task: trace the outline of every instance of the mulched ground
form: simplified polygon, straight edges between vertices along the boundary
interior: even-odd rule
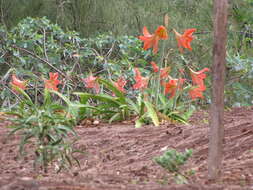
[[[236,108],[225,113],[225,132],[224,151],[223,172],[222,179],[219,183],[213,184],[207,180],[207,167],[206,167],[208,148],[208,111],[197,112],[191,119],[191,125],[182,125],[168,124],[160,127],[148,126],[137,129],[131,124],[104,125],[84,126],[77,126],[76,129],[80,139],[76,145],[79,149],[87,151],[87,155],[80,155],[81,168],[75,167],[68,172],[63,172],[57,175],[52,167],[47,174],[34,171],[30,154],[20,160],[18,156],[18,151],[19,135],[6,138],[9,130],[6,127],[7,123],[0,121],[0,190],[103,190],[119,190],[123,189],[130,190],[135,189],[139,190],[192,189],[243,189],[248,190],[253,189],[253,107],[248,108]],[[191,179],[190,185],[176,185],[169,174],[152,160],[155,156],[161,155],[167,148],[174,148],[179,151],[183,151],[190,148],[194,150],[193,156],[185,166],[184,170],[194,169],[196,173]]]

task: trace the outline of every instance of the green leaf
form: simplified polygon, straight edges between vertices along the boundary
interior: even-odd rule
[[[44,105],[50,105],[52,103],[51,98],[51,96],[49,92],[52,92],[50,91],[52,90],[49,91],[49,90],[45,88],[44,91]]]
[[[78,92],[74,92],[76,93],[72,93],[79,96],[83,98],[88,98],[95,99],[101,101],[105,103],[111,103],[113,107],[114,106],[118,106],[117,107],[121,105],[122,103],[121,104],[118,100],[117,102],[118,98],[110,96],[105,94],[101,94],[97,95],[86,93]]]
[[[29,139],[33,137],[34,137],[34,135],[29,133],[23,137],[21,141],[19,147],[20,145],[19,151],[22,156],[24,152],[23,153],[24,147],[24,145],[27,144]]]
[[[62,125],[59,125],[55,127],[58,129],[63,130],[64,130],[64,131],[72,133],[74,135],[76,135],[75,131],[70,127]]]
[[[159,99],[163,105],[166,105],[168,101],[168,100],[165,96],[164,94],[159,93],[158,98],[159,96]]]
[[[169,116],[172,120],[177,121],[183,123],[187,125],[188,125],[187,119],[186,121],[185,118],[184,118],[178,114],[174,112],[172,112],[172,114],[171,112]]]
[[[127,98],[126,100],[129,106],[128,105],[129,109],[133,110],[136,114],[139,114],[140,113],[140,109],[137,104],[132,101],[131,99]]]
[[[156,112],[152,104],[146,101],[144,101],[145,106],[146,106],[149,117],[151,118],[153,123],[154,123],[155,126],[159,126],[159,120]]]
[[[118,88],[113,85],[113,83],[99,78],[98,81],[99,83],[103,84],[109,89],[118,97],[119,97],[119,98],[122,103],[126,103],[125,97],[124,93],[119,90],[118,89]]]
[[[26,126],[22,125],[18,127],[12,125],[8,127],[13,128],[15,128],[7,135],[10,136],[12,135],[19,130],[26,128],[24,127]]]
[[[184,118],[186,121],[189,120],[189,119],[192,115],[196,109],[194,106],[190,106],[190,108],[186,111],[183,113],[182,118]]]
[[[120,118],[121,113],[120,115],[120,113],[118,113],[114,114],[109,120],[109,123],[111,123],[115,120],[119,118]]]
[[[24,103],[30,106],[34,106],[34,105],[31,99],[27,93],[22,89],[14,85],[13,84],[14,89],[25,97],[25,100],[23,100]]]
[[[77,117],[78,115],[79,109],[81,108],[85,108],[94,109],[99,111],[100,110],[96,108],[96,107],[88,105],[76,103],[71,102],[67,97],[60,93],[59,92],[50,90],[50,92],[51,92],[57,95],[67,104],[69,108],[68,111],[72,116]],[[78,93],[74,93],[74,94],[79,95]]]
[[[143,97],[140,93],[139,96],[137,98],[137,103],[139,107],[139,115],[141,115],[145,114],[144,111],[144,109],[145,105],[143,101]]]
[[[50,90],[48,91],[57,95],[69,106],[71,106],[72,102],[65,96],[62,94],[58,92],[53,90]]]
[[[135,123],[135,128],[139,128],[144,124],[143,119],[144,118],[140,118],[136,120]]]
[[[80,96],[80,103],[84,105],[88,105],[88,100],[89,98],[82,96]],[[80,108],[79,113],[79,115],[87,115],[85,114],[86,112],[86,108]]]

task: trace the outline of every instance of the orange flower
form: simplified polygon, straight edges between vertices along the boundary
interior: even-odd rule
[[[197,98],[203,98],[201,99],[205,98],[203,96],[203,91],[200,87],[196,87],[194,88],[193,86],[193,88],[189,90],[189,94],[192,100],[196,99]]]
[[[159,72],[159,68],[155,62],[153,61],[149,63],[152,65],[154,73],[155,72]]]
[[[84,83],[86,88],[91,88],[95,89],[96,93],[99,93],[100,89],[100,87],[97,81],[96,81],[98,77],[95,77],[91,74],[89,77],[82,79]]]
[[[166,28],[163,26],[159,26],[156,30],[154,34],[150,34],[146,27],[144,25],[143,31],[143,35],[145,36],[139,36],[139,39],[143,41],[144,42],[144,46],[143,49],[146,50],[153,47],[153,52],[155,55],[158,51],[158,43],[160,39],[168,39],[168,36]]]
[[[162,68],[160,72],[160,79],[164,79],[168,77],[168,75],[169,77],[170,67],[164,67],[166,68]]]
[[[10,83],[12,86],[13,91],[17,92],[15,89],[15,87],[17,87],[24,90],[26,89],[27,81],[23,81],[17,78],[15,74],[13,74],[12,77],[12,81]]]
[[[206,74],[203,72],[206,72],[211,71],[207,68],[205,68],[197,72],[195,72],[191,69],[190,68],[190,73],[192,80],[193,85],[197,86],[189,90],[189,94],[191,98],[192,99],[201,98],[205,98],[203,97],[203,93],[206,89],[206,86],[204,84],[204,79],[206,78]]]
[[[146,77],[142,77],[140,72],[138,68],[134,68],[135,76],[135,80],[136,82],[133,86],[134,89],[142,89],[147,88],[148,84],[148,80],[150,80]]]
[[[170,94],[169,98],[170,98],[174,97],[177,91],[181,89],[184,83],[185,79],[181,79],[181,78],[179,79],[170,79],[169,82],[163,84],[165,89],[165,94],[169,94],[168,93]]]
[[[185,30],[184,34],[183,35],[179,34],[176,30],[173,29],[174,32],[178,43],[178,47],[181,53],[183,53],[183,49],[182,47],[189,49],[191,51],[192,49],[190,43],[193,39],[194,39],[192,35],[196,30],[195,28],[191,28],[193,29],[189,29]]]
[[[118,90],[124,93],[127,91],[124,89],[125,84],[126,86],[127,81],[122,77],[121,77],[116,81],[118,82],[114,82],[114,84],[117,88]]]
[[[58,79],[59,74],[57,72],[55,73],[50,72],[49,75],[50,79],[48,80],[44,80],[45,86],[46,89],[50,89],[53,90],[58,91],[58,90],[57,86],[61,83]]]
[[[190,70],[190,74],[192,79],[193,85],[197,86],[204,91],[206,88],[204,84],[204,79],[206,78],[206,74],[203,72],[207,72],[210,71],[209,68],[205,68],[197,72],[194,72],[191,68]]]

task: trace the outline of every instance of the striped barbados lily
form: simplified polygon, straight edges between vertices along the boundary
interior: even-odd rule
[[[17,77],[14,73],[12,76],[12,81],[10,83],[12,87],[12,88],[16,93],[17,91],[16,92],[15,87],[17,87],[24,90],[26,89],[27,81],[23,81],[17,78]]]
[[[153,66],[152,67],[154,72],[159,72],[159,68],[155,62],[153,61],[149,63]]]
[[[193,88],[189,90],[189,94],[192,100],[193,99],[200,98],[204,98],[203,95],[203,93],[206,89],[206,87],[204,83],[204,79],[206,78],[206,74],[203,72],[207,72],[211,70],[209,68],[205,68],[201,70],[197,72],[196,72],[191,69],[190,68],[190,73],[192,80],[192,82],[195,87],[193,87]]]
[[[92,74],[86,78],[82,79],[84,83],[86,88],[91,88],[95,89],[95,92],[98,93],[99,93],[100,89],[99,83],[96,81],[98,77],[94,77]]]
[[[192,35],[194,34],[192,33],[196,31],[196,29],[194,28],[190,29],[186,29],[184,33],[185,34],[182,34],[178,33],[174,28],[173,30],[175,34],[177,42],[178,42],[178,47],[180,52],[183,53],[183,48],[189,49],[191,52],[192,48],[190,44],[190,42],[195,38]]]
[[[153,52],[155,55],[158,51],[158,44],[159,40],[164,39],[162,40],[168,39],[168,35],[167,30],[164,26],[159,26],[156,30],[154,34],[150,34],[146,26],[144,26],[143,31],[143,36],[139,36],[139,39],[143,41],[144,42],[144,46],[143,49],[146,50],[153,47]]]
[[[58,90],[57,86],[61,83],[58,79],[59,74],[57,72],[55,73],[50,72],[49,75],[50,79],[49,77],[49,80],[44,79],[45,87],[46,89],[50,89],[53,90],[58,91]]]
[[[124,93],[127,91],[124,89],[125,84],[126,86],[127,81],[122,77],[121,77],[116,81],[118,82],[114,82],[115,88],[116,86],[118,90]]]
[[[135,80],[136,82],[133,86],[134,89],[143,89],[147,88],[149,79],[146,77],[142,77],[140,72],[138,68],[134,68],[135,76]]]
[[[168,94],[170,94],[169,98],[171,98],[175,96],[177,91],[181,89],[185,81],[186,80],[181,78],[179,79],[175,79],[171,78],[168,82],[163,84],[165,89],[165,95]]]

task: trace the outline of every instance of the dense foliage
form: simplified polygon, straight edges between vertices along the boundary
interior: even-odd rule
[[[23,146],[30,143],[29,138],[36,140],[34,154],[45,171],[50,164],[60,160],[60,168],[65,167],[66,163],[71,165],[71,154],[74,150],[71,143],[66,140],[71,133],[75,134],[74,127],[79,121],[90,117],[109,122],[127,120],[135,121],[135,126],[140,127],[144,124],[151,124],[158,126],[164,122],[181,122],[186,123],[196,107],[205,106],[211,103],[210,93],[212,53],[212,22],[211,9],[212,5],[210,1],[184,0],[167,2],[162,0],[153,6],[152,0],[140,1],[136,2],[123,0],[115,1],[71,1],[58,0],[54,1],[17,1],[24,4],[17,10],[10,12],[6,9],[1,9],[0,46],[1,81],[0,86],[0,104],[2,109],[13,115],[14,132],[21,130],[23,137],[21,144],[21,151]],[[247,13],[253,7],[252,0],[237,1],[230,1],[230,12],[231,16],[228,31],[225,102],[227,106],[247,106],[253,104],[253,44],[252,15]],[[13,7],[13,1],[6,1],[0,0],[1,6]],[[24,14],[26,18],[19,22],[19,14]],[[29,14],[48,17],[31,18]],[[122,10],[123,5],[129,8],[129,13]],[[88,10],[93,10],[97,15],[93,17]],[[25,12],[31,5],[34,9],[29,12]],[[67,30],[71,28],[76,30]]]

